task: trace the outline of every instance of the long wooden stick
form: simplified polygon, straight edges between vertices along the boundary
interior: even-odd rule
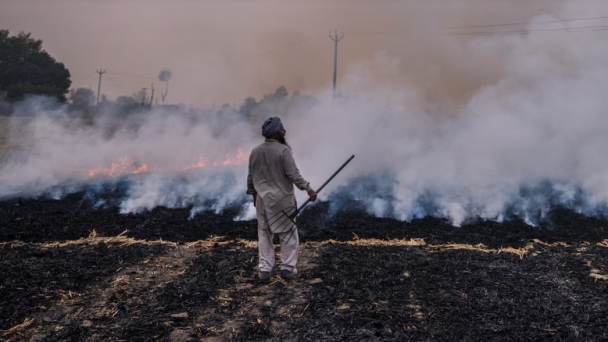
[[[339,173],[355,156],[356,155],[352,155],[330,178],[317,190],[317,194]],[[294,220],[295,218],[307,204],[311,201],[310,198],[302,204],[293,214],[290,215],[284,214],[295,224]],[[284,244],[286,245],[291,239],[293,235],[296,230],[294,224],[294,226],[291,230],[291,234],[287,240]]]
[[[319,188],[316,192],[318,193],[339,173],[355,156],[356,155],[352,155],[332,176],[324,183]],[[289,215],[289,217],[293,220],[301,211],[310,201],[311,201],[309,197],[293,214]]]

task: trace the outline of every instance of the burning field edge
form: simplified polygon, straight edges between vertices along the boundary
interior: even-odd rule
[[[608,240],[605,233],[606,221],[556,211],[552,228],[532,228],[520,222],[494,223],[481,221],[458,229],[440,220],[428,219],[406,222],[371,217],[361,212],[343,212],[329,218],[322,204],[313,207],[302,216],[299,273],[297,279],[286,283],[274,271],[270,283],[259,282],[255,268],[257,261],[256,222],[232,220],[233,214],[204,213],[188,221],[188,210],[160,208],[140,215],[121,215],[115,207],[90,211],[75,197],[59,200],[17,200],[0,202],[0,340],[14,341],[29,340],[99,341],[116,340],[215,341],[288,340],[315,341],[353,340],[520,341],[600,341],[608,339]]]

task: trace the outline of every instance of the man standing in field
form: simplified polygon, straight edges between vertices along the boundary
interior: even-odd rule
[[[286,132],[279,117],[272,117],[265,121],[262,127],[262,134],[267,140],[252,150],[249,160],[249,170],[247,180],[247,194],[253,195],[258,222],[259,262],[259,279],[268,280],[275,261],[275,255],[273,241],[274,234],[277,234],[281,242],[281,259],[280,274],[282,278],[287,279],[292,278],[297,272],[296,266],[298,255],[298,248],[299,240],[297,228],[282,212],[290,213],[295,211],[296,203],[294,185],[301,190],[306,190],[312,201],[316,200],[317,195],[306,180],[301,176],[293,158],[291,150],[285,139]]]

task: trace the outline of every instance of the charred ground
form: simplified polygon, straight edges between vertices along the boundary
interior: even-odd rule
[[[371,217],[361,210],[342,211],[330,217],[327,203],[318,203],[301,216],[301,257],[299,278],[287,285],[275,276],[269,285],[256,280],[256,223],[252,221],[232,221],[235,213],[228,210],[222,214],[204,213],[188,220],[191,210],[160,208],[141,214],[120,214],[116,205],[98,207],[85,193],[76,193],[59,200],[10,199],[0,202],[0,331],[0,340],[187,340],[191,339],[222,340],[468,340],[472,341],[511,340],[599,341],[608,339],[608,223],[605,219],[588,218],[561,208],[551,213],[550,224],[535,228],[516,220],[503,223],[480,221],[457,228],[442,220],[428,218],[407,222]]]

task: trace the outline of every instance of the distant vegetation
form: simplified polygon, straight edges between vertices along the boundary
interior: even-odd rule
[[[286,87],[282,86],[276,90],[274,94],[266,95],[258,102],[252,97],[246,98],[239,111],[242,115],[250,121],[258,123],[272,116],[284,116],[290,114],[294,115],[303,114],[302,111],[306,110],[318,103],[318,100],[311,96],[301,94],[299,91],[296,91],[289,97]]]
[[[31,37],[30,33],[21,32],[11,37],[8,30],[0,30],[0,96],[9,102],[21,100],[28,94],[53,96],[60,102],[66,102],[66,95],[71,84],[70,73],[63,64],[58,62],[42,49],[42,40],[37,40]]]
[[[8,30],[0,30],[0,114],[10,114],[15,104],[30,95],[42,95],[56,98],[59,103],[66,103],[65,112],[71,116],[84,119],[86,123],[94,125],[100,118],[131,118],[131,121],[143,118],[153,105],[153,98],[140,91],[130,96],[120,96],[114,101],[109,100],[102,94],[98,105],[96,101],[96,93],[88,88],[69,89],[71,84],[70,73],[63,64],[57,61],[42,49],[42,40],[33,39],[30,33],[21,32],[11,36]],[[165,90],[161,94],[162,104],[155,107],[176,113],[186,114],[195,120],[217,118],[240,118],[257,125],[270,116],[298,115],[318,103],[316,99],[296,91],[290,95],[284,86],[277,88],[274,94],[268,94],[258,101],[252,97],[247,97],[240,108],[234,108],[227,104],[215,110],[188,109],[181,105],[169,105],[165,103],[172,74],[170,70],[162,70],[158,77],[160,81],[165,83]],[[124,122],[117,121],[115,125],[121,126]]]

